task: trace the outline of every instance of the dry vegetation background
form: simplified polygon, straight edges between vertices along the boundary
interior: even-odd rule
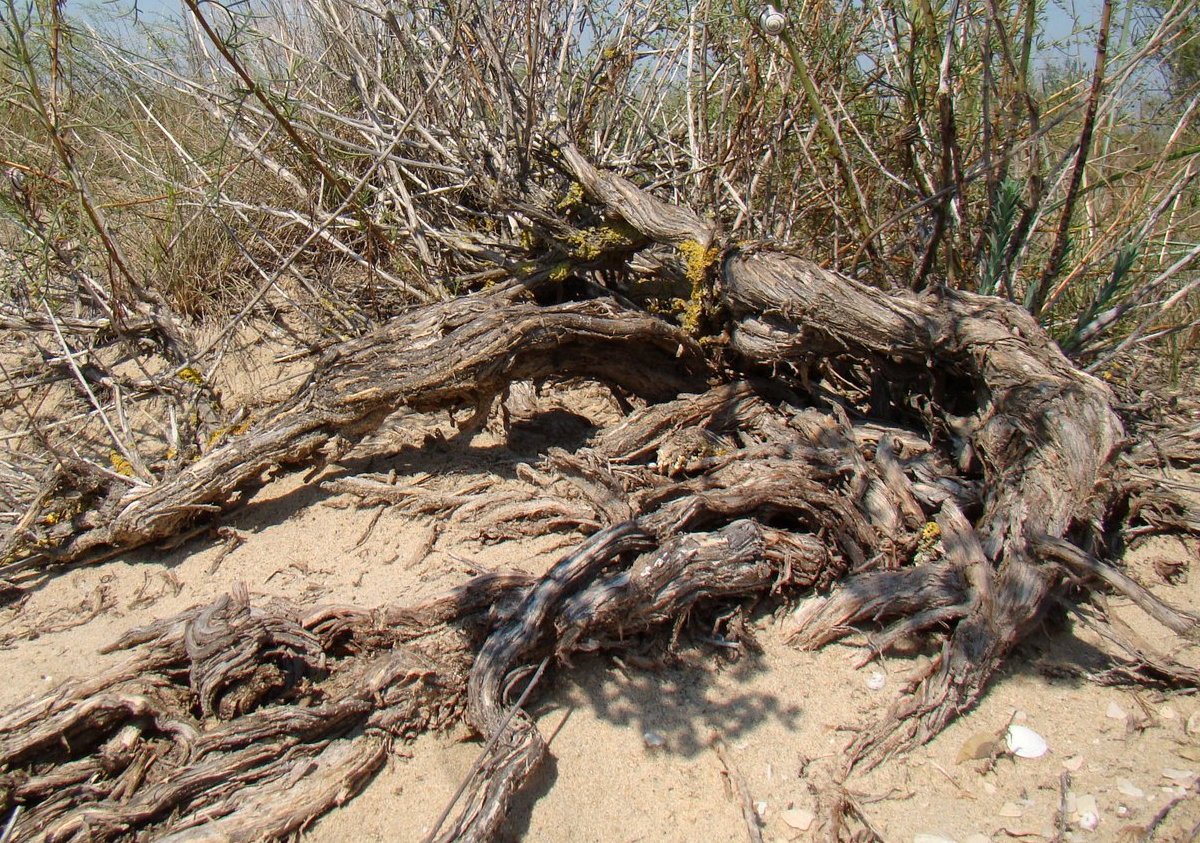
[[[760,7],[716,2],[343,3],[186,4],[182,26],[122,24],[93,31],[57,3],[8,1],[2,10],[0,234],[3,402],[22,420],[5,431],[1,515],[9,561],[42,511],[33,504],[54,461],[70,458],[144,483],[184,466],[236,420],[211,386],[249,323],[276,325],[309,352],[365,332],[411,305],[458,295],[507,277],[546,275],[588,283],[623,232],[596,225],[544,141],[563,129],[589,154],[665,199],[713,216],[727,242],[768,240],[857,277],[919,289],[939,284],[1000,295],[1024,304],[1083,367],[1140,385],[1147,360],[1163,383],[1188,383],[1196,337],[1196,9],[1190,2],[1105,5],[1080,42],[1095,44],[1087,64],[1053,64],[1042,31],[1046,11],[1035,2],[785,3],[788,27],[778,38],[760,28]],[[698,330],[696,306],[649,290],[659,310]]]
[[[0,602],[14,602],[68,561],[98,561],[236,504],[239,488],[299,447],[292,462],[337,460],[380,419],[356,416],[356,402],[488,410],[510,378],[553,379],[562,353],[587,357],[578,369],[658,385],[776,378],[779,394],[738,382],[698,398],[639,408],[579,456],[549,457],[540,467],[597,476],[620,462],[629,470],[592,500],[593,511],[557,513],[584,533],[613,522],[578,547],[577,585],[615,559],[659,547],[738,560],[755,588],[825,586],[874,559],[913,594],[941,575],[938,606],[914,601],[888,636],[964,619],[945,653],[973,670],[966,678],[930,670],[926,697],[857,742],[864,754],[925,738],[969,704],[1045,600],[1101,578],[1175,632],[1189,635],[1197,619],[1159,603],[1107,562],[1120,538],[1200,528],[1194,511],[1179,502],[1154,509],[1152,490],[1172,485],[1137,472],[1196,460],[1195,356],[1200,339],[1200,10],[1190,1],[1105,2],[1079,37],[1087,59],[1053,63],[1038,0],[906,0],[782,4],[785,27],[769,32],[767,7],[719,1],[377,3],[331,0],[229,4],[185,0],[179,25],[116,22],[93,29],[54,1],[0,5]],[[180,674],[196,634],[214,663],[258,623],[313,673],[348,638],[367,653],[384,639],[364,612],[311,617],[302,606],[264,621],[241,593],[131,642],[146,664]],[[458,641],[447,648],[445,693],[414,730],[462,715],[482,734],[514,739],[494,768],[497,791],[519,788],[541,737],[501,710],[530,643],[488,626],[484,656]],[[775,302],[814,344],[768,366],[770,354],[737,370],[730,328],[779,314],[744,312],[789,288],[780,279],[817,281],[848,293]],[[551,580],[483,578],[446,603],[390,610],[389,627],[446,626],[514,592],[550,606],[571,596]],[[256,710],[263,688],[223,696],[225,662],[201,669],[192,657],[200,719],[227,721],[232,745],[260,712],[274,729],[307,714],[284,704]],[[355,698],[353,664],[328,683],[330,719],[311,727],[324,740],[356,717],[385,732],[409,686],[386,684],[377,701]],[[735,462],[767,467],[754,517],[684,536],[703,491],[752,487]],[[809,644],[835,639],[871,608],[841,592],[811,616]],[[819,308],[843,300],[848,314],[876,297],[910,332],[854,331]],[[477,792],[455,829],[487,839],[503,818],[511,793]],[[587,587],[581,599],[615,616],[645,611],[646,629],[695,599],[667,593],[654,609],[606,605],[617,582]],[[0,718],[0,749],[21,760],[46,743],[31,717]],[[1194,686],[1196,669],[1134,652],[1130,676]],[[726,439],[683,443],[675,461],[661,430],[727,422]],[[497,363],[473,356],[479,336],[516,338]],[[236,391],[237,367],[279,373],[254,394]],[[278,820],[280,834],[332,804],[327,793]],[[346,744],[360,774],[383,757],[382,744]],[[1110,392],[1061,361],[1039,324],[1076,365],[1113,388],[1122,420],[1109,413]],[[1033,598],[986,609],[988,583]],[[136,533],[137,508],[154,510],[171,527]],[[106,819],[105,835],[133,825],[125,805]],[[930,556],[930,538],[947,535],[946,565]]]

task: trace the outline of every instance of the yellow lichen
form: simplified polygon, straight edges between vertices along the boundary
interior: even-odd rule
[[[66,502],[62,509],[48,511],[40,517],[39,522],[43,526],[49,527],[64,522],[69,521],[82,512],[83,508],[81,501],[74,499]]]
[[[914,556],[914,562],[921,564],[927,563],[938,558],[942,555],[941,540],[942,532],[940,527],[936,522],[930,521],[925,523],[920,533]]]
[[[589,261],[595,260],[610,251],[628,248],[635,243],[638,237],[637,231],[623,221],[614,221],[591,229],[575,231],[566,238],[571,257],[578,260]]]
[[[720,249],[716,246],[705,247],[695,240],[686,240],[677,246],[684,260],[685,274],[691,285],[691,294],[681,312],[681,326],[689,333],[694,335],[699,333],[704,318],[709,311],[710,290],[707,281],[710,269],[720,256]]]
[[[131,477],[135,476],[135,472],[133,467],[129,460],[115,450],[110,452],[109,459],[111,465],[114,471],[122,476]]]
[[[177,377],[186,382],[199,386],[203,386],[205,382],[202,374],[196,367],[188,365],[182,368],[176,372]]]
[[[705,247],[695,240],[686,240],[676,246],[684,259],[686,276],[694,287],[703,284],[709,269],[716,261],[720,254],[720,249],[716,246]]]
[[[551,267],[549,271],[549,276],[550,280],[560,283],[564,281],[570,276],[572,269],[572,264],[566,260]]]
[[[527,278],[537,270],[539,266],[538,262],[530,260],[517,263],[514,270],[517,278]]]
[[[683,309],[680,320],[680,325],[688,334],[696,335],[700,330],[705,312],[702,292],[697,287]]]
[[[557,204],[556,209],[560,211],[565,211],[577,207],[582,204],[585,197],[583,186],[578,182],[572,182],[562,200]]]
[[[666,299],[658,297],[649,297],[644,302],[643,306],[652,314],[660,316],[668,316],[673,317],[678,316],[685,304],[684,300],[676,298],[672,299]]]
[[[236,424],[223,426],[213,430],[208,437],[206,443],[206,449],[210,449],[223,440],[229,437],[239,435],[247,431],[250,427],[252,423],[251,418],[249,417]]]

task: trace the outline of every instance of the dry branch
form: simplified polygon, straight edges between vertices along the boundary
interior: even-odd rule
[[[1106,546],[1128,492],[1116,460],[1125,436],[1105,385],[1074,368],[1028,314],[1001,300],[947,290],[883,291],[777,250],[717,248],[712,224],[592,165],[568,144],[560,157],[603,216],[621,218],[649,241],[675,245],[673,261],[723,322],[713,353],[667,322],[607,297],[550,305],[528,301],[522,284],[415,309],[373,332],[329,349],[305,385],[237,436],[151,486],[99,487],[97,509],[77,516],[74,534],[54,551],[10,565],[8,571],[94,557],[176,535],[200,516],[224,510],[276,466],[336,461],[399,409],[474,408],[470,433],[514,381],[588,377],[652,401],[571,453],[555,449],[520,474],[526,490],[511,496],[339,477],[329,487],[377,502],[503,528],[594,530],[542,576],[488,573],[423,606],[377,608],[256,606],[239,593],[124,637],[134,660],[107,675],[71,685],[0,720],[0,812],[23,806],[15,826],[22,839],[110,838],[145,832],[181,840],[283,836],[344,799],[383,763],[389,742],[462,718],[488,745],[441,840],[493,840],[513,798],[548,750],[534,723],[514,698],[541,658],[566,665],[572,653],[618,647],[680,625],[702,607],[749,596],[841,585],[800,609],[794,633],[801,644],[814,647],[864,626],[887,624],[874,647],[938,626],[950,633],[922,682],[850,745],[846,765],[873,762],[935,734],[975,700],[1009,652],[1064,593],[1068,569],[1096,575],[1179,632],[1190,632],[1194,619],[1159,603],[1096,554]],[[624,243],[605,272],[617,271],[633,246]]]
[[[670,396],[699,381],[708,368],[695,342],[659,320],[610,302],[594,301],[548,308],[513,300],[516,294],[501,292],[429,306],[404,315],[378,331],[328,350],[308,383],[261,422],[155,485],[113,490],[109,498],[78,518],[75,535],[50,555],[36,550],[30,559],[12,563],[0,570],[2,577],[30,567],[74,561],[104,549],[130,548],[175,535],[200,514],[218,511],[279,466],[335,461],[400,407],[422,410],[466,405],[486,411],[499,393],[514,380],[591,376],[649,397]]]

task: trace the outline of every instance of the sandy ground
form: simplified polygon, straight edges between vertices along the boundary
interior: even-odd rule
[[[613,655],[588,656],[549,675],[531,704],[553,756],[521,796],[504,833],[512,839],[547,841],[740,841],[749,839],[738,798],[711,741],[719,736],[760,813],[764,840],[812,840],[804,825],[815,805],[807,773],[835,760],[857,727],[881,713],[928,654],[919,652],[857,668],[863,649],[839,644],[815,653],[797,651],[785,642],[792,604],[759,609],[754,626],[761,653],[734,657],[701,644],[685,650],[691,665],[651,669],[629,666]],[[1179,797],[1188,797],[1170,818],[1183,826],[1200,772],[1200,699],[1146,689],[1104,687],[1086,678],[1103,664],[1095,634],[1070,621],[1040,630],[1017,652],[976,709],[927,745],[847,782],[867,819],[885,841],[1053,840],[1059,804],[1067,804],[1069,821],[1061,840],[1121,840]],[[563,545],[560,537],[487,545],[448,529],[426,555],[431,522],[386,509],[367,535],[375,514],[296,476],[279,477],[223,523],[245,539],[215,565],[224,542],[203,537],[171,550],[146,550],[100,565],[64,572],[33,592],[23,605],[0,610],[0,706],[5,710],[71,676],[91,674],[124,657],[96,652],[130,627],[166,617],[245,583],[252,594],[367,606],[415,602],[467,579],[472,569],[513,567],[535,572],[548,568]],[[315,842],[417,840],[427,830],[475,759],[481,743],[463,732],[423,737],[399,751],[359,797],[315,823],[301,837]],[[514,464],[531,458],[485,432],[471,443],[348,461],[346,471],[366,470],[476,479],[501,488],[515,480]],[[1140,578],[1177,606],[1196,606],[1200,574],[1169,585],[1153,572],[1156,560],[1193,560],[1196,545],[1159,537],[1132,550],[1129,560]],[[1013,720],[1043,735],[1050,749],[1042,758],[958,762],[963,744],[979,733],[1001,734]],[[1114,608],[1150,640],[1167,641],[1141,613],[1114,600]],[[1093,806],[1099,825],[1089,831],[1086,814]]]

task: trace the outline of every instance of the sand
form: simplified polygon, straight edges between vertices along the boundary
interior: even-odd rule
[[[550,671],[530,704],[553,756],[521,795],[503,833],[507,839],[546,841],[741,841],[750,839],[731,776],[711,745],[718,737],[761,814],[764,840],[809,840],[805,813],[816,809],[811,774],[834,762],[854,731],[881,713],[932,651],[928,648],[855,668],[865,652],[853,642],[801,653],[786,642],[793,602],[757,606],[752,627],[761,652],[736,652],[685,638],[681,663],[657,668],[633,665],[619,653],[588,655]],[[977,707],[930,743],[847,782],[868,821],[884,841],[1052,840],[1067,784],[1066,840],[1118,840],[1126,826],[1145,825],[1166,805],[1186,796],[1171,821],[1194,809],[1195,774],[1200,772],[1200,701],[1193,696],[1097,684],[1088,677],[1105,666],[1095,634],[1071,619],[1039,630],[1015,653]],[[226,554],[223,536],[203,535],[173,549],[146,549],[94,566],[60,572],[0,617],[0,707],[8,709],[70,677],[92,674],[125,657],[97,653],[126,629],[204,603],[243,582],[253,595],[366,606],[417,602],[488,568],[544,571],[571,538],[558,536],[487,544],[460,528],[443,528],[427,553],[436,524],[425,517],[367,509],[291,474],[276,478],[221,524],[242,540]],[[316,842],[417,840],[427,831],[479,753],[480,741],[462,729],[400,745],[384,770],[350,803],[320,819],[299,836]],[[525,442],[519,452],[485,431],[469,443],[395,451],[406,439],[402,425],[324,476],[395,469],[399,478],[429,475],[431,482],[477,480],[497,489],[520,483],[513,471],[546,443]],[[1194,560],[1196,543],[1155,537],[1132,550],[1127,561],[1140,579],[1177,606],[1196,606],[1200,578],[1185,576],[1169,585],[1154,570],[1156,560]],[[958,762],[963,743],[979,733],[1001,734],[1014,721],[1044,736],[1050,750],[1041,758]],[[1169,642],[1141,612],[1113,598],[1113,608],[1149,641]],[[1092,798],[1100,821],[1093,831],[1084,826]],[[445,415],[421,423],[448,426]]]

